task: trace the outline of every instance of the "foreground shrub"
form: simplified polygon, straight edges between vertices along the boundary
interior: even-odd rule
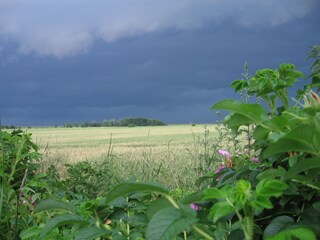
[[[31,212],[33,209],[37,197],[32,189],[27,187],[29,180],[35,177],[36,170],[39,165],[38,162],[40,158],[37,147],[31,140],[31,134],[24,133],[20,130],[15,130],[10,133],[0,130],[0,239],[17,239],[20,231],[29,227],[35,224],[31,216]]]
[[[56,238],[63,239],[193,239],[306,239],[311,240],[320,238],[320,102],[318,94],[320,85],[319,66],[318,58],[312,66],[312,82],[299,91],[299,96],[292,105],[289,100],[287,88],[294,85],[298,78],[304,76],[291,64],[282,64],[276,70],[264,69],[257,71],[253,77],[233,82],[231,86],[238,92],[242,91],[251,96],[263,100],[267,110],[260,104],[231,100],[223,100],[213,105],[212,109],[219,109],[232,111],[225,119],[225,124],[237,135],[250,128],[249,149],[233,154],[225,149],[218,149],[222,159],[220,167],[210,170],[208,174],[199,178],[197,182],[201,189],[180,199],[172,197],[169,190],[161,184],[149,182],[141,183],[130,181],[121,182],[105,195],[92,200],[66,202],[55,199],[46,199],[35,206],[34,216],[40,216],[39,225],[25,230],[19,235],[24,239],[52,239]],[[319,54],[311,55],[319,58]],[[48,216],[43,215],[46,211]]]

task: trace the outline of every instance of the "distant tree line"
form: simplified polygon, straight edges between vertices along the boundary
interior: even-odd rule
[[[1,125],[1,128],[4,129],[16,129],[19,127],[12,125]]]
[[[115,119],[105,120],[101,122],[92,121],[90,122],[88,121],[80,123],[66,123],[64,127],[68,128],[77,127],[104,127],[125,126],[131,127],[138,126],[161,126],[168,125],[164,122],[156,119],[151,119],[139,117],[135,117],[137,118],[133,118]]]

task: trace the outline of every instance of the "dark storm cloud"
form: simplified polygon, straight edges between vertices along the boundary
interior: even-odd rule
[[[165,0],[156,2],[147,0],[134,1],[130,0],[119,1],[115,0],[101,1],[97,0],[91,1],[80,0],[76,1],[68,0],[61,1],[45,0],[40,1],[34,0],[27,1],[19,0],[2,0],[0,4],[0,14],[1,18],[0,29],[0,34],[19,43],[19,52],[24,53],[34,52],[44,55],[52,55],[61,58],[67,55],[73,55],[89,51],[93,44],[95,39],[101,39],[110,42],[126,37],[140,35],[144,33],[162,31],[168,29],[188,30],[193,29],[199,29],[211,23],[220,24],[230,19],[239,25],[247,27],[266,26],[276,26],[295,19],[300,19],[306,16],[317,4],[317,0],[284,0],[280,2],[276,0],[263,1],[251,0],[220,0],[216,1],[210,0],[193,0],[177,1]]]
[[[0,32],[0,110],[4,124],[34,125],[59,124],[72,121],[99,120],[132,116],[142,116],[159,118],[169,122],[213,122],[214,113],[209,111],[211,105],[222,98],[236,96],[228,87],[232,81],[241,77],[244,63],[248,61],[252,74],[256,69],[267,67],[274,68],[282,62],[294,62],[300,70],[306,71],[310,62],[303,61],[310,46],[319,42],[320,34],[318,30],[319,16],[315,14],[320,4],[316,1],[214,1],[205,0],[181,2],[163,1],[156,3],[141,1],[138,7],[135,1],[94,1],[97,5],[84,1],[64,1],[58,4],[54,1],[17,1],[4,1],[0,2]]]

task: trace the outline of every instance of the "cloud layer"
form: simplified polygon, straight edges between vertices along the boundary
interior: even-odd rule
[[[242,27],[249,28],[277,26],[305,16],[317,5],[317,0],[270,0],[266,1],[258,0],[188,0],[180,1],[164,0],[160,1],[142,0],[93,0],[89,1],[83,0],[66,0],[62,1],[44,0],[1,0],[0,5],[0,43],[4,44],[12,39],[17,44],[18,52],[22,54],[34,53],[47,56],[53,56],[60,58],[88,52],[97,40],[112,42],[122,39],[148,33],[185,30],[194,30],[213,24],[220,24],[227,21],[232,21]]]

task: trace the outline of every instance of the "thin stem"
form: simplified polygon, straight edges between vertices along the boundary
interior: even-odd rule
[[[289,102],[287,94],[286,89],[280,89],[280,90],[276,92],[276,93],[282,102],[285,109],[287,109],[291,106],[289,106]]]
[[[130,226],[128,221],[126,225],[127,235],[127,239],[130,239]],[[130,211],[131,210],[127,209],[127,214],[128,220],[130,217]],[[127,196],[126,198],[127,204],[129,202],[129,198]]]
[[[262,97],[265,101],[270,110],[270,112],[272,116],[275,115],[275,109],[274,105],[271,100],[270,100],[268,96],[262,96]]]
[[[17,194],[16,197],[16,202],[15,217],[14,233],[14,239],[18,240],[18,224],[19,210],[18,212],[19,206],[19,193],[15,193]]]
[[[249,226],[245,224],[244,225],[244,220],[247,218],[243,218],[240,213],[236,208],[232,202],[231,202],[229,198],[226,198],[226,201],[230,204],[228,205],[232,206],[238,218],[245,236],[245,239],[248,240],[252,240],[252,233],[253,217],[251,215],[253,214],[249,214],[247,215],[249,219],[248,224],[249,222]],[[245,212],[251,211],[245,208],[244,209]]]
[[[213,238],[213,237],[209,235],[205,232],[196,226],[194,225],[192,225],[192,229],[196,230],[195,231],[206,239],[209,240],[215,240],[215,238]]]
[[[166,197],[171,204],[172,204],[174,208],[179,209],[181,208],[178,206],[178,205],[171,196],[167,195],[166,196]]]

